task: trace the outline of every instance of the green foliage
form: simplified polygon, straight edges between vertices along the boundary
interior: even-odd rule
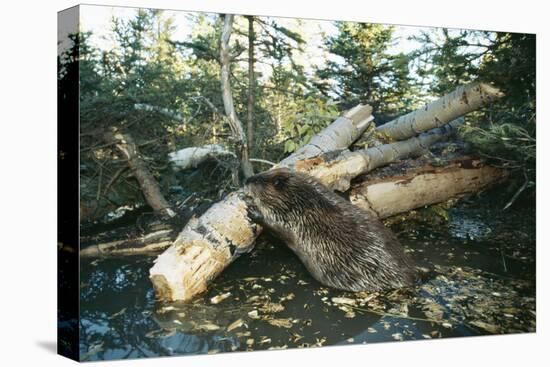
[[[323,81],[317,85],[326,96],[336,93],[344,108],[352,107],[359,103],[370,104],[376,113],[387,115],[401,114],[405,111],[414,107],[416,93],[409,72],[409,57],[402,53],[395,55],[388,52],[394,41],[393,37],[394,27],[376,24],[337,22],[338,34],[327,39],[326,44],[327,50],[336,58],[329,59],[324,67],[317,70],[317,76]],[[330,81],[335,81],[335,89]]]
[[[284,146],[284,153],[292,153],[309,142],[313,136],[329,125],[339,114],[337,106],[334,102],[328,101],[310,96],[305,99],[301,112],[297,113],[294,119],[290,119],[284,123],[282,132],[286,139]]]

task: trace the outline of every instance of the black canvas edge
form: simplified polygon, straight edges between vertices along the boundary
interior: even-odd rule
[[[79,63],[75,62],[61,81],[58,76],[57,107],[57,229],[58,237],[57,252],[57,353],[68,358],[79,361],[79,327],[80,323],[79,306],[79,252],[80,248],[79,233],[79,99]],[[80,27],[80,7],[76,6],[62,11],[58,12],[58,46],[69,33],[77,34]],[[59,31],[70,30],[65,34]]]

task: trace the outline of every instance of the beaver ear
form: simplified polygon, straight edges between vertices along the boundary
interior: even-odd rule
[[[276,189],[280,190],[284,188],[285,187],[288,180],[288,177],[286,176],[277,176],[274,181],[273,184]]]

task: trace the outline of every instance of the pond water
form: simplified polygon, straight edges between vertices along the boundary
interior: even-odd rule
[[[517,208],[503,212],[499,201],[491,196],[462,202],[449,210],[446,219],[394,221],[391,227],[418,265],[432,270],[416,287],[382,294],[350,293],[327,288],[315,281],[292,252],[276,239],[265,233],[260,237],[254,251],[238,259],[215,280],[207,293],[188,304],[163,304],[155,300],[148,272],[154,257],[133,257],[87,260],[81,262],[80,353],[82,360],[95,360],[148,357],[236,351],[313,347],[320,346],[524,332],[535,332],[535,221],[534,207]]]

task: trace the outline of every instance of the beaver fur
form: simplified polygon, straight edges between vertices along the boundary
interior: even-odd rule
[[[414,266],[394,234],[378,220],[350,203],[324,186],[311,176],[284,168],[277,168],[252,176],[245,183],[245,198],[249,205],[249,215],[252,220],[268,228],[284,241],[297,255],[315,279],[327,286],[348,291],[366,291],[371,292],[404,287],[412,285],[415,279]]]

